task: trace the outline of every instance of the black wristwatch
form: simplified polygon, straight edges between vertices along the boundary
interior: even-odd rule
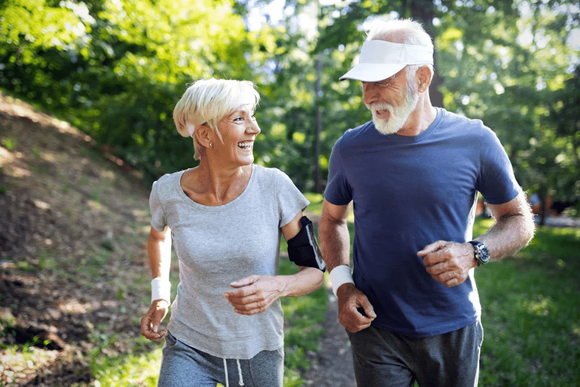
[[[467,242],[473,245],[474,249],[474,257],[477,262],[479,266],[483,265],[489,262],[490,253],[488,248],[481,242],[474,240]]]

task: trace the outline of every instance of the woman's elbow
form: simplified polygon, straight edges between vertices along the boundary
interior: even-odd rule
[[[319,289],[324,283],[324,272],[317,268],[309,267],[305,267],[299,266],[299,270],[305,274],[307,273],[308,282],[308,286],[309,290],[308,293]]]
[[[324,273],[324,272],[318,269],[314,268],[312,268],[315,272],[313,276],[314,277],[313,282],[314,287],[313,291],[316,290],[320,289],[324,283],[324,278],[325,280]]]

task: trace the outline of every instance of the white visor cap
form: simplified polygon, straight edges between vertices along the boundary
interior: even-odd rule
[[[340,80],[349,79],[358,80],[364,82],[377,82],[388,78],[394,75],[408,65],[433,65],[433,48],[426,46],[394,43],[381,40],[370,40],[363,43],[358,65],[338,79]]]

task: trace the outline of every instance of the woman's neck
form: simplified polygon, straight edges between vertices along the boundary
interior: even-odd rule
[[[241,195],[247,186],[249,182],[253,169],[253,165],[249,165],[232,168],[213,168],[202,159],[199,166],[185,172],[181,181],[181,187],[188,197],[201,204],[209,206],[219,206],[231,202]]]

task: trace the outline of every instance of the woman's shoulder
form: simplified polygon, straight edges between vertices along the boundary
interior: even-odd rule
[[[177,172],[176,172],[165,174],[153,183],[153,188],[155,188],[159,190],[164,190],[174,185],[177,180],[178,183],[182,175],[185,171],[179,171]]]
[[[277,168],[271,167],[266,167],[258,165],[254,165],[254,171],[258,180],[263,181],[269,181],[267,180],[276,181],[290,181],[290,179],[286,173]]]

